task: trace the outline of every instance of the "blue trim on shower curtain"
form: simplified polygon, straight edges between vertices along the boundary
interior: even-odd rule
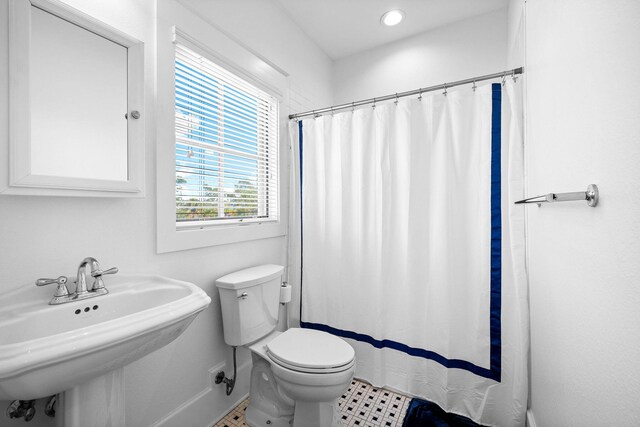
[[[368,335],[346,330],[339,329],[323,324],[308,322],[301,322],[301,327],[323,331],[330,333],[334,335],[359,341],[365,342],[377,348],[390,348],[407,354],[413,356],[432,360],[448,368],[454,368],[466,370],[480,376],[492,379],[496,379],[490,369],[483,368],[465,360],[457,359],[449,359],[433,351],[409,346],[405,344],[395,341],[386,339],[378,340]]]
[[[501,378],[501,284],[502,267],[501,265],[502,251],[501,197],[501,115],[502,89],[501,84],[495,82],[492,86],[492,113],[491,150],[491,247],[490,314],[490,369],[492,374],[491,378],[499,382]]]
[[[299,143],[299,164],[300,172],[299,176],[300,194],[300,249],[301,253],[300,264],[300,296],[301,296],[299,313],[301,324],[302,322],[302,300],[303,256],[303,222],[302,199],[303,192],[302,188],[303,178],[303,123],[301,119],[298,123]]]
[[[303,123],[301,119],[298,123],[299,141],[299,160],[300,172],[299,176],[300,182],[300,198],[301,218],[302,222],[302,193],[303,171]]]
[[[368,343],[376,348],[388,348],[403,352],[409,355],[432,360],[446,367],[466,370],[476,375],[501,382],[501,280],[502,268],[501,264],[502,250],[501,197],[501,113],[502,91],[501,84],[492,84],[491,148],[491,193],[490,197],[491,229],[490,254],[490,368],[488,369],[460,359],[449,359],[433,351],[409,346],[399,342],[385,339],[379,340],[368,335],[352,331],[339,329],[323,324],[302,321],[302,301],[300,309],[300,327],[324,331],[338,336]],[[302,215],[302,121],[299,122],[300,165],[301,217]]]

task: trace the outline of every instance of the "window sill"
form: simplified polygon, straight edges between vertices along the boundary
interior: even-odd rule
[[[178,231],[191,230],[201,230],[208,229],[244,226],[248,226],[279,223],[278,221],[273,219],[263,218],[258,219],[256,218],[230,219],[197,221],[184,221],[176,223],[176,228]]]
[[[281,222],[250,223],[239,225],[213,226],[203,228],[192,227],[188,228],[176,229],[174,222],[168,226],[158,228],[157,253],[164,253],[199,248],[269,238],[280,237],[286,235],[286,226]]]

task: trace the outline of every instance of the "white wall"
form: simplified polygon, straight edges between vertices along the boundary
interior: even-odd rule
[[[525,0],[509,0],[507,11],[507,68],[511,69],[523,66],[525,65],[524,46],[524,39],[525,33],[524,29],[525,23]]]
[[[581,202],[527,208],[531,323],[531,411],[538,427],[557,426],[640,426],[640,261],[640,199],[636,193],[640,187],[640,24],[640,2],[633,0],[531,0],[526,3],[527,162],[529,195],[536,195],[552,191],[582,191],[591,183],[598,184],[601,194],[600,206],[591,209]]]
[[[86,256],[95,256],[105,267],[118,266],[123,273],[156,273],[195,283],[212,296],[212,303],[174,343],[126,367],[126,419],[129,426],[148,426],[176,410],[175,425],[183,424],[181,416],[191,417],[187,425],[210,425],[248,391],[248,371],[230,398],[225,397],[221,386],[206,394],[209,383],[209,369],[224,362],[229,362],[231,353],[223,341],[219,299],[213,283],[216,278],[234,270],[262,263],[282,263],[286,261],[286,238],[275,238],[158,255],[156,249],[155,153],[156,147],[155,94],[156,0],[116,0],[108,2],[85,0],[64,0],[69,4],[145,42],[146,116],[146,176],[147,196],[143,199],[115,199],[15,196],[0,196],[0,293],[24,286],[33,286],[35,278],[74,273],[78,263]],[[330,80],[331,61],[270,1],[239,2],[225,0],[216,2],[210,21],[227,29],[239,41],[288,72],[290,89],[283,108],[291,112],[328,105],[332,102]],[[0,138],[7,138],[7,0],[0,0]],[[10,421],[2,414],[8,402],[0,402],[2,426],[22,425],[23,421]],[[31,426],[52,425],[40,410]],[[239,351],[239,362],[246,366],[248,353]],[[283,180],[287,178],[288,168],[282,165]],[[190,402],[194,404],[180,413],[181,406]],[[247,7],[252,8],[256,13],[246,14]],[[43,288],[42,292],[49,294],[53,289]]]
[[[213,2],[209,0],[179,0],[183,5],[198,12],[201,17],[211,23],[217,28],[245,45],[255,53],[266,58],[290,74],[290,90],[289,111],[293,113],[326,106],[332,104],[331,81],[332,62],[321,50],[288,16],[276,0],[220,0]]]
[[[333,83],[334,100],[338,104],[390,94],[501,71],[506,68],[507,33],[507,20],[506,9],[501,9],[496,11],[429,31],[336,61],[334,66]]]

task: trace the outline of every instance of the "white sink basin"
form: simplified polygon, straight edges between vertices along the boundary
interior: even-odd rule
[[[0,297],[0,400],[40,398],[67,390],[89,380],[122,367],[170,343],[184,331],[199,312],[209,305],[210,299],[203,290],[192,284],[159,276],[125,275],[118,274],[105,279],[108,294],[75,302],[52,306],[48,304],[54,290],[53,286],[46,288],[26,287]]]

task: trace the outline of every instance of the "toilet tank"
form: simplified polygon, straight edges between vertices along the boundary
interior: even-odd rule
[[[276,328],[278,317],[280,290],[284,266],[269,264],[249,268],[232,273],[218,279],[216,283],[220,295],[225,343],[231,346],[242,346],[253,342],[267,335]]]

